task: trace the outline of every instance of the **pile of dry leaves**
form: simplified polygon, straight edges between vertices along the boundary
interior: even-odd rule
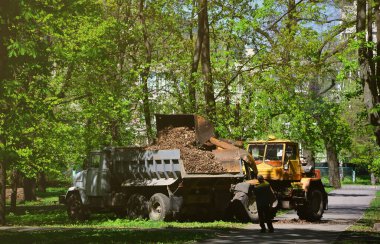
[[[191,173],[222,173],[226,171],[220,163],[214,159],[214,154],[210,151],[202,150],[196,147],[196,136],[194,131],[189,128],[185,127],[176,127],[174,128],[167,128],[159,133],[157,140],[154,144],[146,148],[148,150],[158,150],[179,149],[181,154],[181,158],[184,164],[186,172]]]

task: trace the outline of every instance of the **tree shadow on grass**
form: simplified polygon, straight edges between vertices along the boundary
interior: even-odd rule
[[[3,243],[176,243],[193,242],[213,237],[215,236],[214,231],[210,230],[184,229],[169,228],[144,230],[136,229],[74,229],[69,229],[38,231],[0,231],[0,242]]]

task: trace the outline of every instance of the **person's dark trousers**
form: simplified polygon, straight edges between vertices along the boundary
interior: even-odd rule
[[[268,206],[257,206],[258,212],[259,221],[261,229],[264,230],[266,229],[265,224],[266,223],[269,230],[272,231],[274,230],[270,216],[270,207]]]

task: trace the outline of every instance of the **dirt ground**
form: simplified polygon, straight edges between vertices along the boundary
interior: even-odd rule
[[[17,191],[17,201],[23,201],[24,199],[24,192],[23,188],[18,188]],[[10,200],[12,190],[8,188],[7,190],[6,188],[6,199]]]
[[[196,143],[196,136],[194,131],[186,127],[178,127],[174,128],[168,128],[159,133],[156,143],[152,145],[147,147],[146,149],[151,150],[161,150],[176,149],[180,149],[181,155],[181,159],[183,160],[185,169],[188,173],[222,173],[226,171],[220,163],[214,159],[214,154],[210,151],[202,150],[197,148]]]

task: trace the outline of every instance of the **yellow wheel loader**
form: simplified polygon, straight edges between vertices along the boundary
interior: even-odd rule
[[[311,165],[303,165],[300,156],[300,152],[298,143],[287,140],[282,140],[272,139],[267,141],[255,141],[249,142],[247,147],[248,151],[254,158],[259,175],[262,175],[270,184],[275,193],[277,200],[273,210],[282,209],[295,209],[300,219],[311,221],[316,221],[321,219],[324,212],[328,207],[328,196],[322,183],[319,170],[315,170]],[[247,182],[255,186],[256,182],[251,180]]]

